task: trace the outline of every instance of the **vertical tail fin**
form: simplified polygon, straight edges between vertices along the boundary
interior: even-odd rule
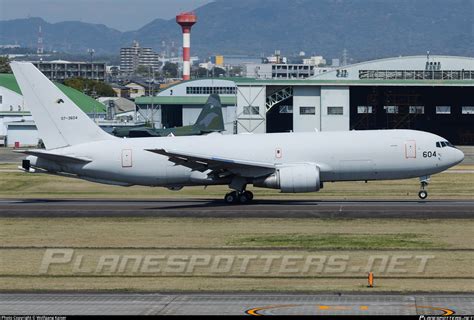
[[[210,95],[197,120],[194,127],[204,132],[213,132],[224,131],[225,129],[222,111],[222,107],[220,99],[217,94]]]
[[[23,95],[25,104],[32,114],[40,136],[45,144],[47,149],[53,149],[94,141],[111,139],[115,139],[100,128],[70,99],[46,77],[31,63],[19,62],[12,62],[11,67]]]

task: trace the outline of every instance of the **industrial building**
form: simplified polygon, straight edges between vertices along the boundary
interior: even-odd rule
[[[251,64],[249,63],[244,65],[244,73],[245,77],[257,79],[305,79],[315,75],[323,71],[319,71],[319,69],[324,70],[326,73],[330,68],[319,68],[315,65],[301,64],[273,63],[257,63]]]
[[[199,108],[204,104],[205,98],[209,93],[220,93],[224,102],[227,133],[247,133],[352,130],[404,128],[428,131],[441,135],[456,144],[474,144],[474,58],[447,56],[412,56],[382,59],[344,66],[303,79],[263,79],[241,78],[212,80],[208,79],[186,81],[160,92],[157,96],[137,98],[135,102],[139,108],[153,110],[153,119],[158,125],[166,127],[191,123],[196,120]]]

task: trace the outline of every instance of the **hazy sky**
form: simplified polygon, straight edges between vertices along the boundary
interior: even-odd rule
[[[40,17],[51,23],[70,20],[76,20],[84,22],[98,23],[102,23],[110,27],[123,31],[136,30],[151,21],[157,18],[169,19],[174,17],[179,12],[194,9],[213,0],[0,0],[0,20],[7,20],[19,18],[34,17]]]

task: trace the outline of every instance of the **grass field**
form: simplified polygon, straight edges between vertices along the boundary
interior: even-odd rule
[[[332,291],[459,291],[470,292],[474,290],[472,263],[474,259],[474,220],[443,220],[375,219],[368,221],[364,219],[261,219],[123,218],[27,218],[21,219],[1,218],[0,236],[3,240],[0,249],[0,291],[17,290],[100,290],[123,291]],[[103,257],[117,257],[123,261],[124,257],[179,257],[189,262],[186,257],[210,257],[213,262],[219,257],[234,257],[236,262],[244,257],[255,257],[249,267],[242,272],[242,264],[236,263],[224,272],[213,272],[209,265],[198,266],[189,272],[187,264],[184,270],[152,270],[134,269],[134,263],[126,263],[120,272],[107,269],[97,272],[97,266]],[[46,250],[51,248],[65,248],[75,250],[69,262],[52,266],[46,274],[39,272]],[[325,260],[319,269],[314,266],[304,272],[304,263],[310,256]],[[375,272],[377,286],[371,290],[365,287],[367,270]],[[297,271],[282,270],[282,262],[285,256],[295,260],[289,265]],[[390,267],[395,257],[404,257],[406,263],[390,271]],[[430,257],[425,270],[419,271],[420,265],[416,257]],[[346,268],[339,269],[329,262],[335,257],[344,261]],[[273,257],[274,263],[267,267],[265,257]],[[374,256],[377,263],[367,267]],[[388,259],[384,269],[381,259]],[[79,264],[82,271],[73,270]]]
[[[0,198],[109,198],[132,199],[189,198],[221,198],[229,189],[225,186],[212,186],[205,189],[201,187],[189,187],[179,191],[173,191],[163,188],[155,188],[135,186],[126,188],[122,187],[97,184],[77,179],[40,174],[29,174],[16,171],[16,165],[8,164],[0,164]],[[321,191],[317,193],[301,194],[281,194],[277,190],[250,188],[255,194],[256,198],[321,199],[417,199],[419,188],[419,181],[415,179],[406,180],[363,182],[348,182],[326,183]],[[429,188],[429,199],[474,199],[474,173],[462,173],[459,171],[474,171],[474,165],[460,165],[446,172],[433,176]]]

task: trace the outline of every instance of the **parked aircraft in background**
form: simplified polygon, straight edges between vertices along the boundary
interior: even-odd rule
[[[23,151],[29,156],[23,161],[22,169],[28,172],[42,172],[70,176],[100,183],[127,186],[138,185],[166,187],[172,189],[179,189],[185,186],[208,185],[228,185],[233,191],[224,195],[227,203],[246,203],[254,197],[245,187],[250,184],[258,187],[278,189],[286,193],[312,192],[321,190],[324,182],[400,179],[419,177],[421,182],[420,198],[424,199],[428,196],[425,188],[430,175],[441,172],[461,162],[465,155],[440,136],[424,132],[409,130],[372,130],[362,131],[287,133],[230,135],[214,134],[198,136],[121,139],[105,133],[62,92],[30,63],[12,62],[11,66],[24,97],[25,103],[31,111],[40,135],[47,149]]]
[[[225,131],[223,116],[222,111],[222,107],[219,96],[213,93],[208,99],[206,103],[198,117],[197,121],[192,125],[162,129],[157,129],[144,126],[132,127],[125,127],[115,128],[112,132],[113,135],[120,137],[129,137],[133,138],[140,137],[147,137],[176,136],[184,136],[208,134],[214,132],[220,132]]]

